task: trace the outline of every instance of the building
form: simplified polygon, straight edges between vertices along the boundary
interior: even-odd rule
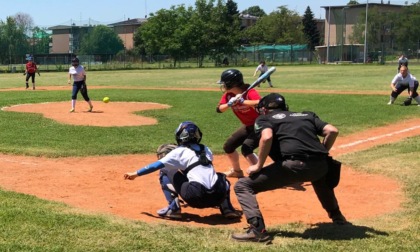
[[[120,22],[109,24],[108,26],[114,29],[114,30],[122,40],[124,45],[125,49],[129,50],[134,48],[134,35],[136,31],[143,23],[147,22],[147,18],[138,18],[132,19],[128,18],[127,20]]]
[[[60,25],[47,28],[52,31],[51,39],[52,37],[52,43],[50,49],[50,54],[76,54],[80,47],[80,43],[82,36],[88,33],[93,29],[92,25],[77,26],[73,24],[69,26],[67,25]]]
[[[353,27],[358,21],[361,15],[366,15],[366,10],[374,8],[382,12],[392,11],[393,12],[400,12],[404,6],[391,4],[389,2],[386,4],[382,3],[356,4],[352,5],[330,6],[320,6],[325,9],[325,22],[324,45],[316,47],[322,62],[359,62],[364,60],[364,43],[352,43],[351,38],[353,34]]]

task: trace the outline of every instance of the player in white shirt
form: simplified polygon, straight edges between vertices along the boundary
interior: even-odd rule
[[[409,106],[407,105],[411,105],[411,100],[414,99],[418,104],[420,107],[420,97],[417,92],[417,91],[419,84],[418,80],[412,75],[413,74],[408,73],[408,69],[406,66],[402,65],[400,69],[400,73],[397,74],[393,79],[390,85],[390,86],[392,90],[388,104],[389,105],[393,104],[400,93],[401,94],[404,90],[408,89],[408,91],[409,97],[404,101],[404,105]]]
[[[268,71],[268,66],[266,65],[264,60],[262,60],[261,62],[260,60],[260,64],[257,67],[255,71],[253,76],[255,77],[258,71],[260,71],[260,75],[259,76],[263,75],[264,73]],[[267,76],[269,77],[265,80],[267,80],[270,87],[273,87],[270,76]],[[262,82],[265,83],[265,81]]]
[[[88,94],[86,83],[86,74],[85,70],[83,66],[79,64],[79,59],[76,57],[72,59],[72,65],[69,69],[68,85],[69,84],[71,84],[71,78],[73,77],[72,100],[72,107],[70,111],[71,112],[75,112],[75,107],[79,90],[82,95],[84,99],[89,105],[89,107],[88,112],[92,112],[93,106]]]
[[[171,219],[182,219],[180,202],[178,195],[191,207],[200,208],[219,207],[222,215],[226,218],[230,219],[241,218],[241,213],[235,210],[230,201],[230,184],[224,174],[216,172],[212,164],[213,156],[209,148],[200,143],[202,136],[200,129],[192,121],[186,121],[181,123],[175,132],[175,136],[177,143],[173,149],[169,148],[167,154],[160,158],[158,151],[159,160],[140,169],[134,172],[125,173],[123,178],[132,180],[139,176],[145,175],[160,169],[160,183],[165,197],[168,202],[168,206],[156,211],[159,216]]]

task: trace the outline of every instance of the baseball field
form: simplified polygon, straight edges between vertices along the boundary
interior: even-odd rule
[[[229,168],[228,160],[223,154],[222,146],[226,138],[239,126],[239,122],[231,112],[216,114],[216,106],[222,94],[216,82],[224,68],[132,70],[128,71],[87,71],[87,84],[94,108],[92,113],[87,112],[88,106],[79,95],[75,113],[70,113],[71,85],[67,85],[67,73],[53,73],[41,72],[41,76],[36,76],[36,90],[25,90],[24,76],[20,74],[0,74],[0,251],[265,251],[417,251],[420,240],[420,177],[418,173],[420,165],[420,106],[400,106],[407,94],[403,92],[392,107],[387,104],[390,92],[389,84],[396,72],[396,65],[342,65],[278,66],[272,77],[274,89],[263,83],[257,90],[263,95],[276,91],[284,95],[292,111],[313,110],[324,120],[333,124],[341,131],[331,154],[343,163],[341,181],[336,191],[342,212],[352,224],[344,226],[330,224],[309,183],[296,185],[258,195],[260,206],[265,217],[269,232],[274,238],[271,245],[233,242],[229,237],[234,232],[241,232],[247,224],[244,218],[237,222],[221,219],[218,209],[201,210],[184,207],[182,221],[161,220],[155,212],[166,204],[160,189],[157,173],[138,178],[134,181],[123,181],[123,174],[155,161],[155,150],[159,144],[174,142],[174,130],[181,121],[193,120],[203,132],[203,143],[209,146],[215,155],[215,170],[223,171]],[[253,82],[254,67],[239,68],[248,83]],[[412,74],[420,73],[420,65],[414,63],[410,68]],[[235,195],[231,192],[234,206],[239,208]],[[105,96],[111,98],[107,104],[102,101]],[[241,160],[244,169],[246,160]]]

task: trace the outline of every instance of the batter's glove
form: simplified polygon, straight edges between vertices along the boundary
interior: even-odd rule
[[[156,152],[158,160],[164,157],[170,152],[179,146],[175,145],[177,144],[163,144],[158,147]]]
[[[403,106],[407,106],[411,105],[412,101],[412,99],[413,98],[409,97],[405,99],[403,103],[405,105]]]

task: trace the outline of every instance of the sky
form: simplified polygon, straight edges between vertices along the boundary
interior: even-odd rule
[[[82,1],[72,0],[68,1],[62,0],[9,0],[9,4],[2,4],[0,11],[0,21],[5,21],[8,16],[13,16],[18,12],[29,14],[33,19],[35,26],[44,27],[49,27],[59,25],[69,25],[73,23],[77,25],[92,24],[108,24],[122,21],[131,18],[143,18],[150,13],[154,13],[161,9],[168,9],[172,6],[177,6],[182,4],[194,7],[195,0],[92,0]],[[333,6],[346,5],[350,0],[318,0],[314,1],[302,0],[262,0],[258,1],[244,0],[235,0],[238,5],[238,10],[242,11],[252,6],[259,5],[268,14],[276,10],[278,6],[285,6],[290,10],[296,11],[298,14],[303,15],[308,5],[314,14],[315,18],[325,19],[325,9],[320,6]],[[404,4],[404,1],[394,1],[390,0],[391,4]],[[364,4],[368,0],[358,0],[359,3]],[[369,3],[380,3],[380,0],[374,1],[370,0]]]

